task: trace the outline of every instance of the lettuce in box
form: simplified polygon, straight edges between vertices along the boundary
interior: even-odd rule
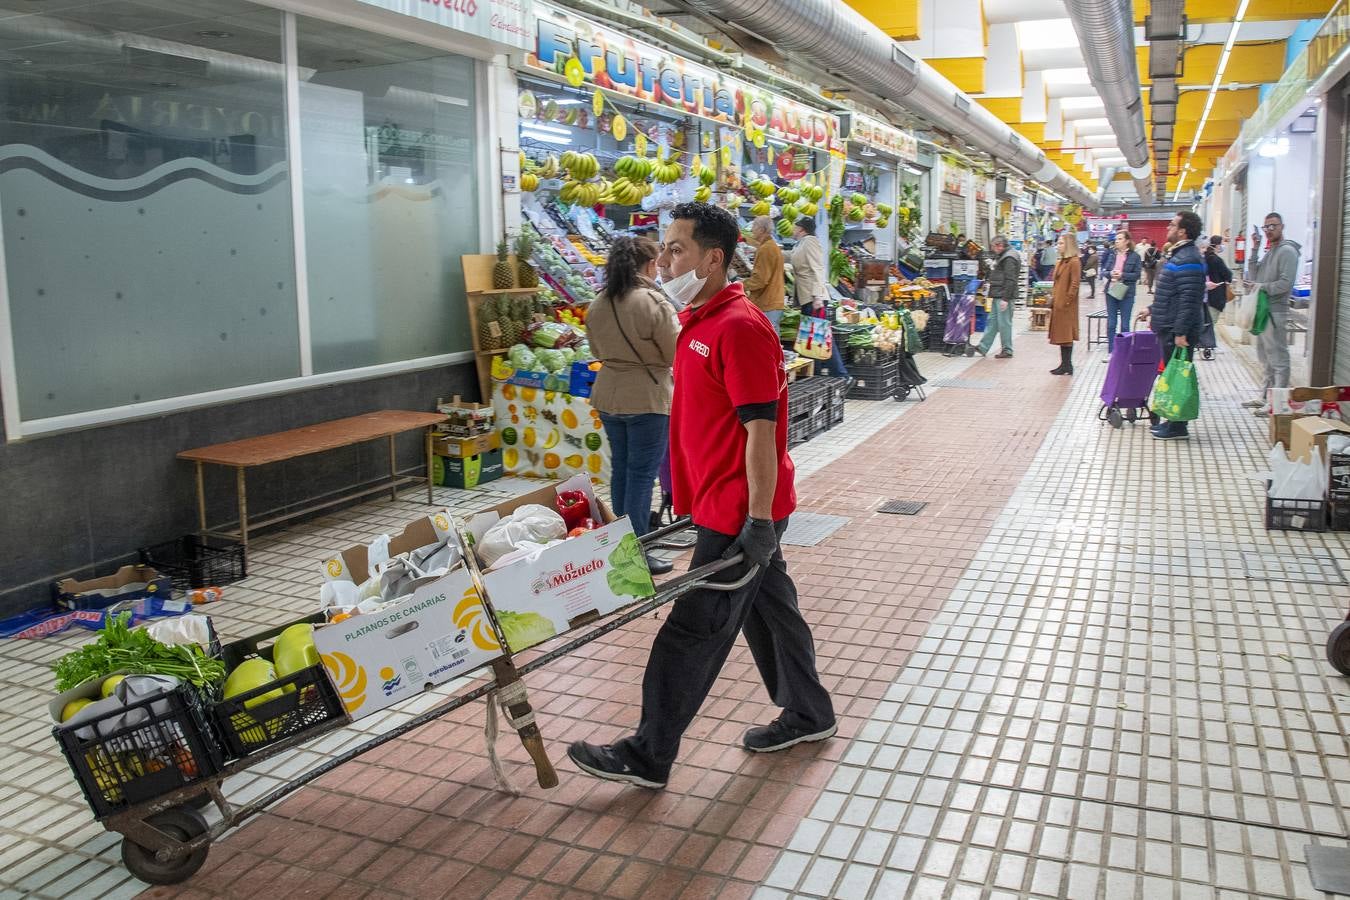
[[[617,596],[631,596],[637,598],[651,597],[655,592],[655,586],[647,564],[645,555],[636,536],[630,533],[624,536],[609,557],[610,568],[607,573],[607,583],[612,592]]]
[[[555,636],[557,632],[552,622],[544,616],[535,612],[518,613],[506,610],[497,610],[497,619],[511,651],[518,652]]]

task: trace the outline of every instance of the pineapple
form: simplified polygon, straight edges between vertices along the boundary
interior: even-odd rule
[[[509,258],[509,247],[505,238],[497,244],[497,259],[493,266],[492,273],[492,285],[495,290],[511,289],[515,284],[514,271]]]
[[[501,304],[501,316],[499,324],[502,331],[502,340],[507,347],[520,343],[523,336],[523,327],[516,314],[515,304],[508,298],[504,296],[500,298]]]
[[[499,320],[499,309],[496,297],[489,296],[483,299],[478,310],[478,334],[479,348],[485,350],[493,350],[498,349],[502,346],[504,331]],[[498,327],[495,334],[492,327],[495,323]]]
[[[534,244],[533,237],[523,228],[515,240],[514,248],[516,256],[516,274],[519,285],[524,288],[532,288],[539,286],[539,280],[536,272],[530,261]]]

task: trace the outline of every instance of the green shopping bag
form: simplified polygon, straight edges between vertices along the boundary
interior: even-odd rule
[[[1171,421],[1190,421],[1198,418],[1199,410],[1198,384],[1194,364],[1186,358],[1186,352],[1183,348],[1177,347],[1163,372],[1156,379],[1153,391],[1152,411],[1163,419]]]
[[[1260,335],[1268,326],[1270,319],[1269,299],[1264,289],[1260,289],[1258,293],[1255,313],[1250,331],[1251,335]]]

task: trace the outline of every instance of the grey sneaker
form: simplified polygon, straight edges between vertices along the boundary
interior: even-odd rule
[[[742,742],[743,747],[752,752],[773,752],[785,749],[800,743],[824,741],[837,733],[837,723],[818,730],[796,728],[785,723],[780,717],[768,725],[752,727],[745,732]]]

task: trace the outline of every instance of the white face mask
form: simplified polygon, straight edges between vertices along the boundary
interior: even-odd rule
[[[682,309],[699,294],[707,280],[707,276],[701,277],[692,269],[682,274],[662,283],[662,287],[678,309]]]

